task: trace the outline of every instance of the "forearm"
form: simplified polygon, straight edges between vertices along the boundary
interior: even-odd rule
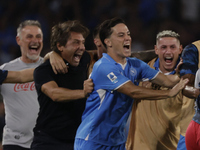
[[[53,101],[60,102],[65,102],[73,100],[81,99],[86,97],[88,93],[91,93],[93,89],[93,84],[92,79],[88,79],[84,81],[83,88],[84,86],[83,90],[79,89],[73,90],[61,87],[58,87],[57,83],[54,81],[50,81],[42,85],[41,90],[44,94],[51,98]]]
[[[33,81],[33,73],[35,69],[33,68],[29,68],[31,69],[27,69],[19,71],[20,72],[21,82],[22,83],[30,82]]]
[[[169,90],[155,90],[151,89],[138,86],[137,86],[130,82],[127,83],[118,89],[117,91],[127,95],[132,98],[135,99],[140,99],[157,100],[162,99],[170,97],[169,94]]]
[[[142,87],[139,87],[135,85],[130,81],[126,83],[117,89],[117,91],[127,95],[134,99],[142,99],[153,100],[157,100],[172,97],[176,96],[185,86],[188,83],[188,79],[183,80],[182,78],[180,81],[180,82],[175,85],[172,89],[166,90],[154,90]]]
[[[33,81],[33,73],[34,69],[32,67],[31,69],[27,69],[19,71],[8,71],[8,73],[7,77],[4,81],[3,83],[23,83]]]
[[[151,81],[153,82],[151,83],[153,83],[157,84],[161,86],[170,88],[177,84],[180,80],[181,79],[177,76],[179,75],[164,75],[163,73],[159,73],[155,79]]]
[[[192,86],[186,85],[186,86],[183,90],[183,95],[189,98],[195,98],[193,99],[197,98],[200,93],[199,89],[196,88]]]
[[[50,54],[52,54],[52,50],[51,52],[48,52],[44,57],[44,62],[49,59],[50,59]]]
[[[170,80],[166,82],[169,82],[168,85],[168,87],[172,87],[180,81],[180,77],[176,74],[172,75],[169,75],[165,76]],[[166,83],[166,84],[167,84],[168,83]]]
[[[137,90],[139,91],[135,91],[131,92],[131,97],[134,99],[142,99],[153,100],[157,100],[164,99],[169,97],[169,90],[156,90],[145,88],[141,89]]]
[[[72,90],[65,88],[58,87],[56,88],[55,88],[51,90],[47,91],[43,91],[46,95],[50,97],[53,101],[58,102],[64,102],[80,99],[85,98],[86,96],[84,92],[84,90]]]

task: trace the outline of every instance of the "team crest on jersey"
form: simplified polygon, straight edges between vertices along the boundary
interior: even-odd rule
[[[137,72],[132,66],[130,69],[130,72],[131,76],[135,76]]]
[[[111,82],[116,83],[118,82],[117,77],[113,72],[109,73],[107,76],[110,80]]]

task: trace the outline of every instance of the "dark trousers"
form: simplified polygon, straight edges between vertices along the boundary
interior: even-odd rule
[[[42,132],[38,132],[38,133],[34,135],[33,141],[31,145],[31,150],[74,150],[74,140],[61,141]]]
[[[30,148],[26,148],[16,145],[3,145],[3,150],[30,150]]]

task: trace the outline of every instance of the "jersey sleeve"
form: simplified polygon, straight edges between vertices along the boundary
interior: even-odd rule
[[[153,80],[158,74],[160,72],[152,68],[147,64],[144,62],[142,62],[143,66],[142,71],[142,79],[143,81],[148,80]]]
[[[6,78],[8,74],[8,71],[6,70],[1,70],[0,68],[0,83],[1,85]]]
[[[146,81],[153,80],[158,74],[160,72],[150,67],[148,64],[141,60],[137,59],[134,61],[133,67],[134,65],[134,69],[135,67],[138,71],[139,72],[136,80],[137,82],[142,81]]]
[[[95,90],[102,89],[110,91],[116,90],[117,89],[124,84],[129,81],[131,80],[129,79],[122,74],[118,66],[116,65],[110,64],[106,64],[104,63],[97,67],[94,67],[93,70],[91,77],[93,80],[95,86],[94,87]]]
[[[187,46],[186,46],[183,51],[181,56],[183,60],[183,63],[180,69],[180,75],[182,76],[186,74],[191,74],[195,75],[197,70],[198,70],[198,61],[199,63],[198,54],[198,50],[195,45],[191,44]]]

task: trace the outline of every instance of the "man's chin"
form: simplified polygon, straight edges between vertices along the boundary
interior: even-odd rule
[[[73,66],[76,67],[78,66],[80,62],[75,62],[70,64]]]
[[[27,54],[27,56],[29,59],[34,61],[38,59],[39,57],[39,55],[31,55]]]

